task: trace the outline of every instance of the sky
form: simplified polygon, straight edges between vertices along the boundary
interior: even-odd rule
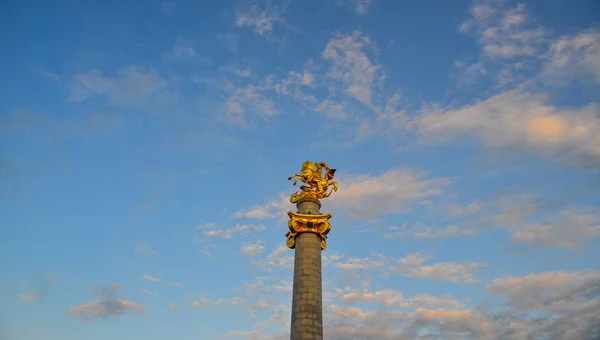
[[[327,249],[322,252],[325,339],[499,339],[600,339],[600,2],[591,0],[473,1],[395,0],[39,1],[4,0],[0,6],[2,38],[0,101],[0,330],[0,340],[209,339],[289,339],[294,252],[285,246],[290,195],[296,187],[286,178],[299,171],[303,160],[325,161],[335,168],[340,190],[322,202],[322,213],[333,213]]]

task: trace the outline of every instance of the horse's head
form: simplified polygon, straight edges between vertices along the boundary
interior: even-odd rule
[[[303,172],[307,170],[314,170],[314,162],[307,160],[302,164],[302,168],[301,171]]]

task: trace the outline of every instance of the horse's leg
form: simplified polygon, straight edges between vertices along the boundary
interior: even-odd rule
[[[321,183],[319,182],[316,183],[317,189],[318,192],[322,192],[323,191],[323,187]]]
[[[338,190],[338,183],[336,181],[332,181],[328,183],[328,187],[331,186],[333,186],[333,190],[336,191]]]

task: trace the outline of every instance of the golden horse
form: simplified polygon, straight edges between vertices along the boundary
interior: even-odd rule
[[[296,185],[299,180],[305,183],[306,185],[301,186],[299,191],[295,192],[290,199],[290,203],[295,203],[300,199],[304,197],[309,197],[317,199],[328,198],[332,192],[338,190],[338,183],[332,180],[334,176],[336,169],[330,169],[327,163],[323,162],[315,162],[308,160],[303,163],[300,173],[297,173],[289,177],[288,180],[295,179],[292,185]],[[329,186],[333,186],[333,190],[328,192]]]

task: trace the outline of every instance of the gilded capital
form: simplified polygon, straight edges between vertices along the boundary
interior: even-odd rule
[[[295,239],[298,234],[308,232],[318,234],[321,238],[321,249],[325,251],[327,244],[326,239],[331,227],[329,220],[332,216],[331,214],[302,214],[289,211],[288,214],[290,218],[289,223],[288,221],[289,230],[286,235],[287,237],[286,245],[291,249],[295,249]]]

